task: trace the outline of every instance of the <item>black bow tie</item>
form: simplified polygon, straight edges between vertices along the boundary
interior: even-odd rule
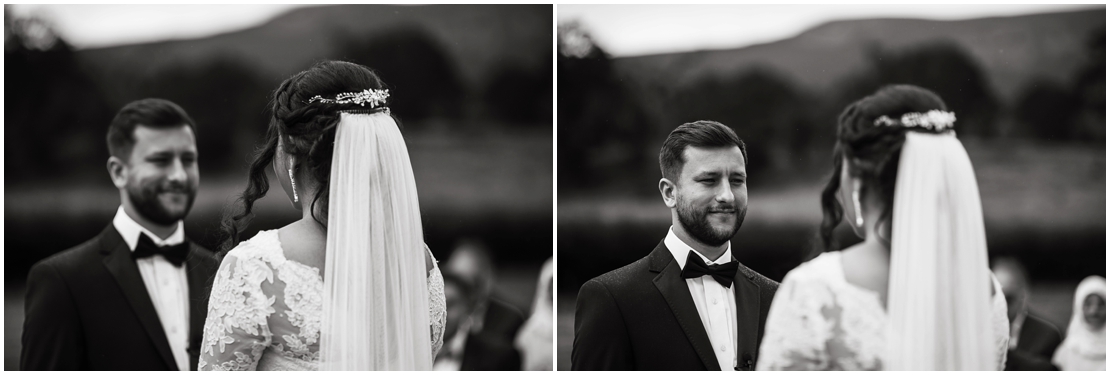
[[[738,269],[738,262],[734,260],[724,264],[714,265],[706,265],[696,253],[690,251],[685,265],[680,274],[685,278],[695,278],[710,274],[719,284],[726,288],[730,287]]]
[[[188,251],[189,246],[187,240],[177,245],[163,246],[157,246],[145,233],[141,234],[137,245],[132,254],[133,259],[138,259],[158,255],[162,255],[175,266],[181,266],[185,261]]]

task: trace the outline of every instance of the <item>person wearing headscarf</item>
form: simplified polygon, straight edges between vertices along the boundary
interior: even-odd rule
[[[1106,370],[1105,341],[1105,317],[1106,287],[1105,278],[1098,276],[1089,276],[1081,282],[1077,288],[1073,305],[1073,310],[1067,331],[1067,335],[1053,357],[1052,362],[1064,371],[1102,371]]]

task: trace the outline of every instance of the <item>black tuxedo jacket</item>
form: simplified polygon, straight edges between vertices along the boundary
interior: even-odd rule
[[[160,321],[129,248],[113,225],[109,226],[91,240],[36,263],[29,272],[20,366],[22,370],[178,370]],[[191,242],[185,264],[189,295],[189,338],[190,370],[196,370],[207,309],[207,298],[219,261],[211,252]]]
[[[460,367],[460,371],[481,371],[492,370],[496,371],[521,370],[522,366],[520,353],[514,346],[516,335],[525,320],[523,315],[517,308],[491,297],[488,303],[484,316],[482,330],[479,334],[469,333],[466,342]]]
[[[572,352],[572,370],[720,370],[715,354],[679,266],[661,241],[648,256],[633,263],[590,280],[580,289],[575,314],[575,334]],[[738,370],[753,370],[768,311],[778,284],[740,264],[734,279],[734,290],[736,302]]]
[[[1051,359],[1062,340],[1062,335],[1058,329],[1045,320],[1030,313],[1026,317],[1019,333],[1018,346],[1008,351],[1005,371],[1045,371],[1060,370],[1051,363]]]

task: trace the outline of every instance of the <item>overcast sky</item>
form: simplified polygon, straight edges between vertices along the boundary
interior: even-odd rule
[[[78,49],[102,47],[174,39],[186,39],[204,37],[259,25],[293,8],[305,6],[294,4],[249,5],[93,5],[17,4],[10,7],[13,16],[21,17],[34,15],[46,19],[68,43]]]
[[[866,5],[557,5],[558,22],[577,20],[601,48],[616,57],[699,50],[736,48],[788,38],[827,21],[870,18],[916,18],[940,20],[953,20],[1098,8],[1103,5],[898,5],[872,4]]]

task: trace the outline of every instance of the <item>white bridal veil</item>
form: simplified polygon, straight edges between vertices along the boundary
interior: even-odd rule
[[[992,335],[990,278],[980,196],[972,166],[965,150],[953,132],[938,134],[908,132],[901,153],[894,198],[889,289],[888,309],[891,323],[884,370],[995,370],[997,360]]]
[[[424,258],[421,220],[414,177],[406,145],[395,121],[386,111],[370,114],[341,113],[336,133],[331,173],[327,232],[326,265],[320,350],[320,370],[431,370],[432,358],[430,339],[427,276]]]

